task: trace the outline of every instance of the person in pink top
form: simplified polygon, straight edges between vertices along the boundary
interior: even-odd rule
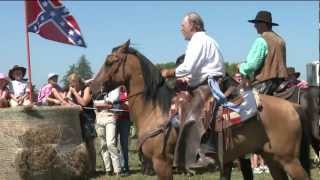
[[[48,73],[48,83],[41,88],[38,95],[38,104],[45,105],[67,105],[66,97],[62,90],[62,88],[57,84],[58,80],[58,74],[54,73],[50,73],[49,75]]]
[[[10,80],[9,79],[4,73],[0,73],[0,108],[9,107],[9,98],[10,100],[9,90],[7,86]]]

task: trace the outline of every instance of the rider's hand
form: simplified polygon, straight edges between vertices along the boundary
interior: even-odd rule
[[[72,94],[76,94],[77,93],[75,89],[76,88],[70,87],[69,86],[69,90]]]
[[[190,78],[186,76],[184,77],[177,78],[176,82],[177,81],[179,83],[185,84],[189,84]]]
[[[160,71],[162,72],[161,73],[162,77],[166,78],[170,77],[172,73],[170,71],[172,70],[168,69],[164,69]]]

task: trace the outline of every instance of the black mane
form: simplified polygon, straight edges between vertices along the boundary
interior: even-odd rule
[[[144,80],[144,97],[146,102],[152,101],[154,103],[160,104],[159,105],[163,111],[168,112],[170,108],[172,95],[173,94],[172,90],[169,89],[165,82],[165,80],[161,75],[159,68],[158,68],[151,63],[151,61],[137,50],[135,48],[129,47],[128,52],[126,53],[132,54],[138,57],[140,63],[143,76]],[[116,47],[111,51],[115,51],[120,47]]]

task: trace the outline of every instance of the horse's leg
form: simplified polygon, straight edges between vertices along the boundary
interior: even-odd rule
[[[284,169],[289,175],[293,180],[306,180],[310,179],[307,173],[302,166],[298,158],[280,158],[279,160],[281,164],[284,168]]]
[[[240,165],[240,167],[244,180],[253,180],[253,174],[251,166],[251,162],[250,159],[248,159],[244,157],[240,157],[239,159]]]
[[[264,161],[267,165],[269,169],[271,175],[273,179],[278,180],[289,180],[289,179],[286,173],[282,167],[281,167],[280,163],[273,160],[273,156],[272,155],[263,153],[261,154],[264,160]]]
[[[223,171],[220,166],[220,180],[229,180],[231,179],[232,169],[233,163],[231,160],[231,162],[224,164]]]
[[[251,167],[251,163],[250,160],[243,158],[239,158],[240,166],[241,171],[243,175],[243,179],[246,180],[253,180],[253,175]],[[224,165],[224,171],[220,170],[220,180],[230,180],[231,178],[233,162],[230,162]]]
[[[161,158],[158,158],[156,157],[152,159],[154,169],[157,175],[159,180],[171,180],[173,179],[172,168],[172,162],[169,161],[165,159]]]
[[[141,163],[141,171],[143,175],[150,175],[150,176],[155,174],[152,163],[152,161],[144,156],[143,153],[139,152],[139,154],[140,158],[139,156]]]
[[[318,158],[320,157],[320,153],[319,155],[320,151],[320,141],[319,141],[316,139],[312,137],[311,140],[311,144],[313,148],[313,149],[315,152]]]

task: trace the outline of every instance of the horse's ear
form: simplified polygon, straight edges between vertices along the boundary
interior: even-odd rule
[[[120,51],[124,53],[128,51],[130,44],[130,39],[127,41],[121,46]]]
[[[129,38],[125,44],[125,46],[129,47],[130,43],[130,39]]]

